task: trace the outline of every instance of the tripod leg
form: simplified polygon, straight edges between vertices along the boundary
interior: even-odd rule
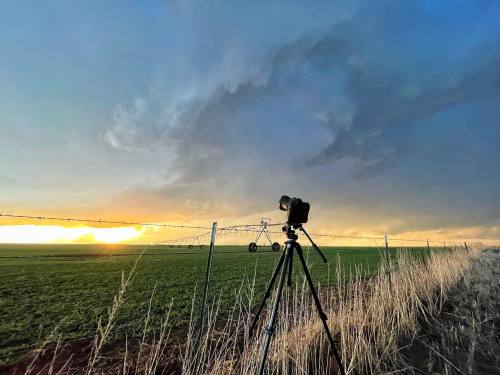
[[[303,270],[305,275],[311,292],[317,309],[330,345],[332,352],[337,362],[339,369],[341,375],[346,375],[342,364],[341,359],[338,353],[332,336],[326,321],[327,317],[323,310],[313,282],[303,255],[302,249],[299,244],[296,244],[296,250],[302,265]]]
[[[248,337],[251,338],[255,329],[258,320],[267,300],[271,295],[271,291],[281,268],[285,259],[286,251],[284,250],[281,254],[275,269],[273,273],[264,296],[258,309],[256,313],[253,321],[248,333]]]
[[[292,286],[292,271],[293,265],[292,267],[293,261],[293,251],[291,251],[290,254],[290,258],[288,264],[289,268],[288,269],[288,277],[287,286],[290,287]]]
[[[280,278],[272,311],[269,321],[268,325],[265,329],[265,333],[266,335],[262,355],[259,373],[261,375],[263,375],[268,352],[271,340],[274,333],[275,322],[276,320],[285,280],[287,271],[288,263],[290,260],[290,255],[293,251],[293,245],[287,244],[286,250],[286,254],[283,266],[281,272]]]

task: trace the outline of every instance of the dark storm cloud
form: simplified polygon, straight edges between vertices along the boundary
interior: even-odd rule
[[[400,158],[396,151],[405,152],[398,149],[398,136],[402,135],[391,133],[397,128],[404,127],[406,131],[410,132],[410,127],[418,125],[419,121],[437,114],[462,103],[498,96],[500,91],[500,58],[490,61],[485,61],[483,66],[478,66],[477,71],[463,77],[455,84],[450,87],[436,87],[431,84],[421,93],[409,96],[400,90],[408,82],[402,77],[392,77],[382,82],[378,81],[380,76],[377,71],[369,72],[354,70],[351,75],[352,79],[350,86],[358,104],[358,108],[350,128],[341,132],[336,139],[315,157],[309,161],[309,165],[331,163],[343,157],[353,157],[358,158],[370,168],[375,167],[389,158]]]
[[[325,211],[341,209],[359,211],[373,209],[385,217],[400,215],[402,220],[391,225],[394,230],[403,231],[411,226],[421,229],[455,226],[489,225],[498,219],[500,153],[496,147],[500,142],[498,119],[500,114],[500,31],[496,21],[500,9],[492,3],[393,2],[361,2],[357,11],[316,28],[302,27],[303,31],[290,37],[284,32],[271,43],[265,43],[252,55],[252,50],[267,36],[257,33],[252,43],[242,42],[240,57],[227,57],[227,51],[214,45],[218,59],[208,61],[217,68],[207,69],[208,75],[194,84],[201,93],[173,101],[167,92],[171,80],[129,109],[121,109],[106,137],[115,147],[138,151],[159,149],[171,156],[168,172],[177,178],[154,192],[173,200],[178,199],[214,212],[241,214],[265,210],[283,190],[306,195],[322,203]]]

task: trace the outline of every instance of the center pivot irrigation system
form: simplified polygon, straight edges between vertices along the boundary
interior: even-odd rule
[[[180,238],[173,240],[171,240],[156,242],[155,245],[167,245],[172,248],[173,247],[177,247],[181,248],[183,246],[182,243],[187,243],[186,248],[191,249],[195,247],[199,247],[200,249],[204,248],[204,244],[200,241],[200,238],[205,236],[211,233],[206,233],[196,236],[188,236]]]
[[[194,236],[191,243],[188,246],[189,250],[190,249],[196,246],[200,248],[203,248],[204,246],[200,241],[200,236]]]
[[[262,218],[260,223],[260,227],[261,228],[257,229],[257,233],[256,238],[254,242],[249,243],[248,248],[249,252],[256,252],[258,247],[258,242],[262,235],[263,234],[266,236],[272,250],[275,251],[279,251],[280,249],[280,244],[277,242],[273,242],[271,238],[270,233],[268,229],[268,225],[270,225],[271,221],[271,219],[267,218]]]

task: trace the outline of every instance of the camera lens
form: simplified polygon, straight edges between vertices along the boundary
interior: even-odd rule
[[[288,211],[289,206],[291,199],[289,196],[285,195],[284,195],[280,198],[279,205],[279,209],[283,211]]]

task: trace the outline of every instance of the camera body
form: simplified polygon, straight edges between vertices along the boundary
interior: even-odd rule
[[[301,200],[300,198],[290,198],[289,196],[283,195],[280,199],[279,204],[279,208],[283,211],[287,211],[287,224],[290,225],[307,223],[308,219],[308,215],[310,208],[310,204]]]

